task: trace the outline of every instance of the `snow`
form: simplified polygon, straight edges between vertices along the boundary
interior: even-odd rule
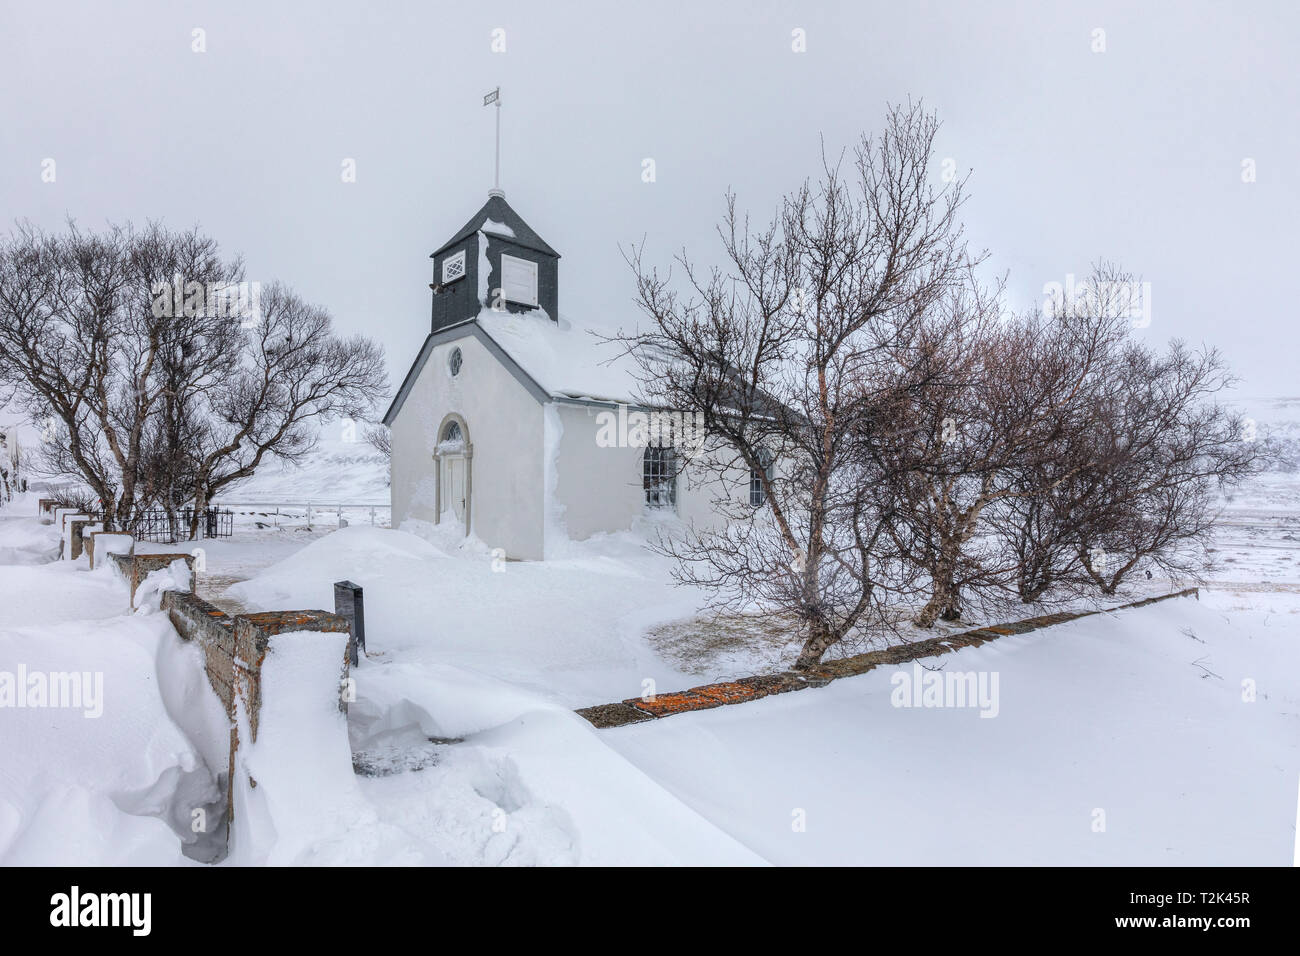
[[[57,557],[59,546],[59,533],[52,524],[44,524],[38,519],[22,512],[35,512],[35,495],[29,495],[17,496],[0,514],[6,519],[0,522],[0,566],[43,564]]]
[[[515,238],[515,233],[513,229],[504,223],[493,220],[489,216],[480,228],[482,232],[494,234],[511,238]]]
[[[593,728],[574,714],[501,683],[449,668],[400,687],[400,675],[371,677],[367,664],[358,676],[358,692],[370,707],[414,721],[404,726],[411,745],[425,738],[429,727],[484,725],[484,731],[466,733],[463,742],[432,748],[434,762],[419,772],[360,778],[360,786],[384,819],[404,828],[421,842],[437,842],[452,864],[581,865],[757,864],[762,860],[704,820],[611,750]],[[407,695],[413,693],[443,718],[424,712]],[[446,718],[467,705],[475,715]],[[384,726],[385,739],[395,740],[393,727]],[[361,739],[361,749],[374,745],[372,739]]]
[[[313,503],[317,508],[332,507],[339,504],[380,505],[386,509],[389,503],[388,461],[382,454],[363,440],[365,423],[342,421],[327,422],[321,427],[316,448],[299,464],[271,458],[253,477],[218,496],[218,502],[248,502],[260,504]]]
[[[134,598],[135,607],[159,609],[163,591],[190,591],[190,572],[185,561],[179,559],[171,562],[168,566],[151,571],[138,585]]]
[[[56,526],[34,516],[37,496],[29,494],[17,498],[0,520],[0,627],[20,627],[104,618],[120,612],[127,606],[124,596],[106,600],[109,594],[116,594],[110,576],[93,576],[82,573],[88,564],[84,556],[79,562],[53,562],[58,554],[60,535]]]
[[[892,707],[892,667],[816,690],[597,733],[574,721],[566,707],[636,695],[647,678],[666,691],[699,682],[653,659],[644,639],[646,622],[673,605],[664,572],[627,535],[570,544],[566,560],[508,565],[497,573],[482,552],[455,550],[447,540],[426,551],[401,532],[349,529],[323,539],[240,588],[248,595],[325,597],[323,582],[346,567],[363,568],[371,658],[358,669],[353,749],[420,752],[434,763],[422,770],[362,780],[383,816],[433,841],[453,830],[452,844],[442,844],[452,862],[764,861],[797,864],[931,863],[1056,864],[1280,863],[1289,858],[1300,755],[1300,661],[1295,611],[1221,612],[1221,592],[1077,622],[946,656],[939,667],[998,674],[997,717],[982,719],[979,711]],[[643,806],[615,844],[605,844],[609,799],[630,800],[632,795],[680,821],[656,835]],[[543,805],[565,812],[533,815],[508,855],[484,833],[488,815],[500,811],[512,820]],[[478,829],[447,809],[430,812],[418,795],[464,804],[460,812],[481,819]],[[664,852],[667,832],[693,831],[691,856]],[[471,795],[457,774],[494,779],[489,791],[477,783]],[[1241,699],[1246,679],[1257,682],[1256,700]],[[1091,829],[1098,808],[1106,813],[1106,832]]]
[[[491,287],[490,280],[492,269],[487,254],[488,241],[484,233],[480,230],[477,234],[478,246],[479,266],[477,275],[478,279],[478,302],[485,303],[489,301],[488,294]]]
[[[237,779],[251,776],[257,787],[236,786],[230,865],[343,865],[373,861],[378,854],[387,864],[426,865],[443,862],[440,854],[428,847],[422,854],[399,829],[383,824],[362,794],[352,767],[345,717],[339,709],[339,687],[347,635],[335,633],[297,632],[278,635],[269,648],[262,669],[262,704],[255,743],[241,705]]]
[[[121,533],[105,533],[101,531],[94,540],[95,553],[98,560],[107,564],[107,555],[115,553],[124,554],[130,552],[134,546],[134,540],[129,534]]]
[[[401,656],[401,668],[451,665],[484,674],[536,692],[571,708],[640,694],[645,678],[665,687],[695,679],[657,658],[639,637],[647,625],[696,613],[699,595],[673,588],[667,577],[667,562],[644,551],[645,534],[604,535],[578,549],[572,557],[547,562],[502,562],[481,544],[464,548],[448,527],[409,523],[429,538],[403,531],[354,526],[323,537],[232,589],[230,594],[252,610],[333,607],[332,582],[348,578],[365,588],[368,645]]]
[[[669,563],[643,547],[663,521],[565,546],[546,562],[506,562],[445,526],[410,521],[399,531],[356,524],[340,530],[241,526],[234,539],[205,541],[200,588],[243,577],[221,594],[248,609],[332,608],[334,581],[350,578],[364,587],[369,655],[352,671],[357,698],[342,716],[335,695],[342,651],[339,635],[279,634],[266,661],[259,738],[238,757],[259,786],[238,793],[230,865],[258,863],[367,865],[774,864],[1284,865],[1292,860],[1300,757],[1300,471],[1272,472],[1232,497],[1201,601],[1182,599],[1078,621],[943,656],[928,665],[997,678],[996,717],[981,717],[979,707],[894,707],[894,678],[912,667],[885,667],[820,688],[598,732],[571,709],[770,669],[785,652],[779,619],[755,617],[752,635],[738,639],[719,618],[700,618],[701,593],[672,586]],[[204,677],[197,649],[180,641],[154,605],[162,587],[181,583],[176,563],[149,579],[143,609],[130,613],[124,584],[107,567],[90,572],[85,562],[51,562],[59,532],[36,518],[34,494],[0,512],[0,671],[102,673],[103,716],[68,708],[0,708],[0,864],[194,865],[188,812],[220,797],[225,719]],[[523,323],[526,343],[572,333],[534,315],[484,320]],[[550,422],[545,442],[558,443],[558,422]],[[190,543],[148,549],[190,551]]]
[[[1295,625],[1268,624],[1259,614],[1231,619],[1197,601],[1186,599],[1103,617],[1096,617],[946,655],[938,667],[999,673],[1000,714],[983,720],[977,710],[892,707],[891,667],[810,691],[610,731],[606,738],[614,748],[712,822],[773,863],[965,865],[1286,865],[1291,859],[1300,748],[1300,652]],[[1257,700],[1242,701],[1242,680],[1258,681]],[[1096,809],[1105,811],[1105,832],[1092,831]],[[807,821],[802,832],[791,826],[799,810]],[[1194,660],[1218,675],[1208,678]]]
[[[564,522],[565,505],[559,502],[556,493],[558,483],[560,443],[563,435],[563,424],[557,408],[549,403],[544,409],[543,460],[544,464],[543,489],[544,540],[546,544],[546,558],[558,557],[568,539],[567,529]]]
[[[172,865],[184,863],[178,837],[165,819],[172,807],[191,805],[190,796],[213,784],[200,752],[168,715],[159,692],[159,651],[181,643],[165,617],[158,614],[124,615],[125,591],[109,571],[81,572],[83,591],[98,589],[99,619],[71,620],[71,611],[59,606],[68,574],[55,572],[41,582],[31,579],[21,582],[25,597],[59,610],[57,623],[18,626],[7,616],[0,628],[0,671],[14,671],[20,663],[30,672],[92,674],[103,682],[103,716],[90,718],[77,708],[0,709],[0,863],[7,865]],[[11,577],[6,572],[0,602],[12,608]]]
[[[168,638],[159,643],[156,661],[159,675],[158,689],[165,712],[197,755],[197,759],[185,774],[184,786],[172,802],[176,811],[173,830],[197,852],[191,857],[207,862],[217,857],[224,848],[225,779],[229,764],[230,723],[223,705],[210,684],[205,672],[203,652],[196,644]],[[196,833],[194,809],[202,809],[206,815],[203,827]],[[165,810],[160,806],[154,815],[165,816]]]
[[[525,313],[498,312],[484,308],[477,318],[478,323],[501,348],[553,397],[632,403],[637,390],[637,365],[615,344],[603,342],[598,328],[579,328],[563,317],[556,323],[541,308]]]

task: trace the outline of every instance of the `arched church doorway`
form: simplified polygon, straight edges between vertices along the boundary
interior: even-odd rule
[[[459,523],[468,535],[470,528],[472,477],[472,448],[467,427],[463,419],[457,415],[448,415],[440,426],[439,441],[434,456],[437,463],[439,523],[445,518]]]

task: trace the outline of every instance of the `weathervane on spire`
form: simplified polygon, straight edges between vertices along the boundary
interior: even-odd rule
[[[483,101],[484,106],[495,104],[496,108],[496,141],[494,186],[489,195],[496,195],[503,196],[504,194],[500,187],[500,111],[501,107],[500,90],[499,86],[484,96]]]

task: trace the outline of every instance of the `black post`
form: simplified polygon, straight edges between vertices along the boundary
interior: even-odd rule
[[[351,666],[357,666],[359,662],[359,655],[365,653],[365,641],[363,588],[347,580],[336,582],[334,586],[336,614],[347,619],[350,624],[349,658]]]

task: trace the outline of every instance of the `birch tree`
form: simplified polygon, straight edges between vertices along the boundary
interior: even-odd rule
[[[935,185],[929,171],[938,120],[917,105],[889,109],[882,133],[861,138],[850,163],[824,161],[821,176],[785,197],[770,224],[753,230],[731,194],[719,230],[726,266],[705,270],[683,254],[676,259],[681,279],[646,266],[640,249],[628,256],[637,276],[638,303],[647,321],[641,330],[619,338],[641,367],[641,400],[650,407],[694,416],[705,425],[706,445],[686,467],[723,480],[735,471],[758,476],[765,504],[758,508],[725,496],[715,504],[727,521],[724,528],[692,530],[659,546],[676,559],[677,580],[706,588],[717,604],[736,607],[760,606],[793,614],[805,629],[796,667],[809,668],[856,629],[886,623],[892,607],[910,586],[908,568],[899,562],[887,529],[891,517],[872,493],[874,462],[857,454],[855,431],[878,418],[884,370],[901,364],[923,378],[928,359],[914,344],[922,317],[970,262],[957,217],[964,182]]]

